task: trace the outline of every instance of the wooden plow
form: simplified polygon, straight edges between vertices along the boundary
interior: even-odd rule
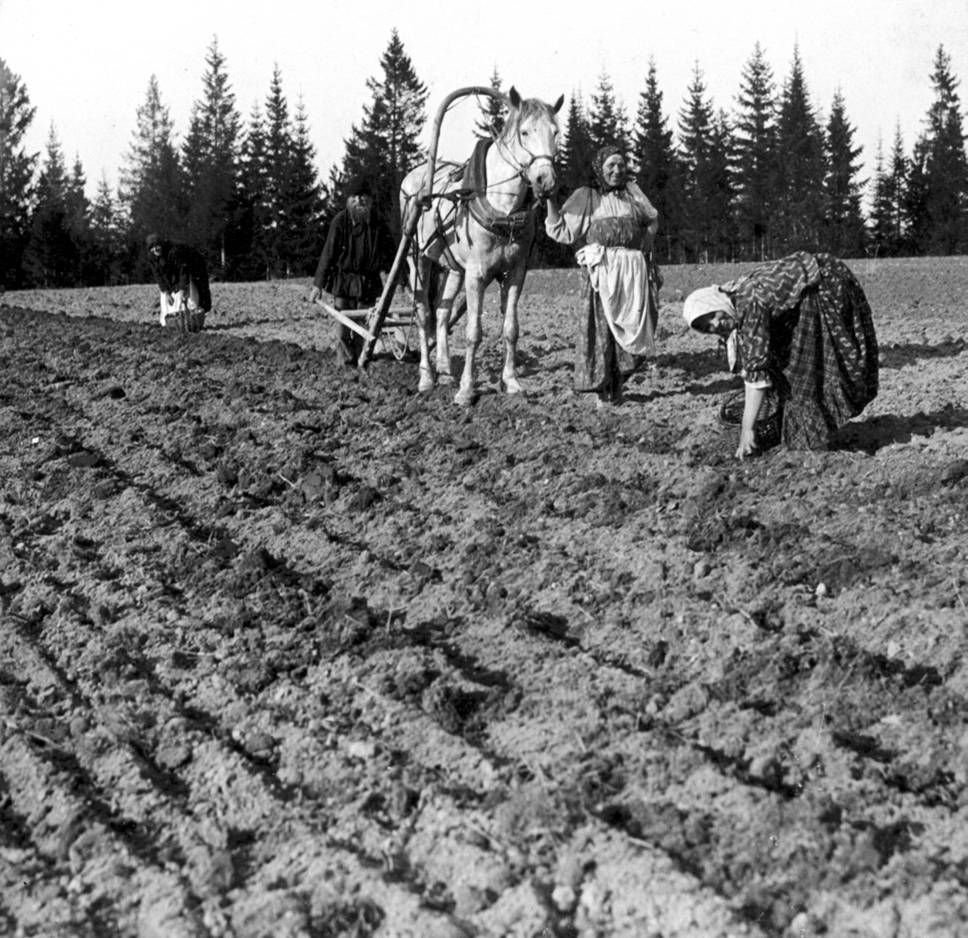
[[[501,93],[484,86],[468,86],[452,92],[445,97],[438,108],[432,128],[430,148],[428,154],[426,179],[419,197],[410,201],[403,219],[401,238],[381,295],[375,306],[368,310],[338,311],[329,304],[316,300],[331,316],[364,339],[364,344],[358,363],[360,369],[366,368],[372,358],[376,343],[384,329],[398,327],[412,327],[414,323],[414,308],[404,306],[391,307],[397,281],[411,247],[421,214],[432,207],[434,198],[450,197],[443,193],[433,193],[433,186],[440,132],[444,117],[454,102],[463,97],[482,94],[503,99]],[[448,326],[453,325],[462,315],[464,304],[456,304]]]

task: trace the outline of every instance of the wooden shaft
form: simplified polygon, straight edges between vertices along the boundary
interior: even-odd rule
[[[445,97],[437,111],[432,129],[426,176],[419,197],[408,202],[399,245],[380,298],[369,321],[370,337],[365,343],[358,362],[360,369],[364,369],[370,361],[376,342],[390,306],[395,285],[418,224],[421,211],[425,210],[432,202],[433,186],[440,129],[445,115],[451,104],[458,98],[472,94],[486,94],[492,97],[505,98],[502,94],[489,87],[479,86],[469,86],[454,91]]]
[[[409,205],[403,233],[394,259],[384,284],[381,296],[368,323],[369,328],[368,337],[359,357],[358,366],[362,370],[367,366],[372,356],[376,341],[389,310],[396,282],[415,230],[419,213],[415,210],[411,211]]]

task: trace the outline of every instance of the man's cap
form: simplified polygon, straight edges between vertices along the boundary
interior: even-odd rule
[[[373,196],[373,191],[369,180],[362,176],[357,176],[350,180],[346,188],[346,193],[347,197],[364,195]]]

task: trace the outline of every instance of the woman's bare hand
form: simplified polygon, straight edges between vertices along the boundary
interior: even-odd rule
[[[742,429],[740,433],[739,445],[735,454],[737,458],[742,459],[754,455],[757,450],[755,439],[755,435],[753,430]]]

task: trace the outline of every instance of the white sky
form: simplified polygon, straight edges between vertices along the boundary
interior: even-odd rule
[[[87,0],[0,0],[0,56],[23,81],[36,111],[27,146],[42,153],[52,122],[69,164],[79,154],[92,192],[103,171],[114,186],[152,73],[156,75],[179,140],[186,131],[193,101],[200,96],[205,53],[216,35],[239,111],[246,123],[253,104],[266,100],[274,62],[279,64],[291,112],[300,94],[305,102],[322,179],[342,156],[344,140],[369,98],[365,81],[381,74],[379,60],[395,26],[419,76],[429,88],[429,118],[447,93],[465,85],[487,84],[495,65],[507,87],[550,101],[579,89],[587,104],[602,72],[607,72],[629,116],[633,119],[651,55],[655,60],[666,113],[673,128],[697,61],[715,105],[732,112],[743,68],[759,40],[779,87],[789,71],[794,45],[798,42],[811,99],[824,120],[834,93],[840,87],[869,172],[879,136],[887,153],[898,121],[909,153],[932,99],[929,77],[936,49],[942,43],[951,58],[963,105],[968,106],[968,8],[967,0],[752,0],[673,2],[624,0],[542,3],[532,0],[343,0],[246,2],[242,0]],[[471,101],[447,118],[440,154],[463,159],[469,152],[476,108]]]

